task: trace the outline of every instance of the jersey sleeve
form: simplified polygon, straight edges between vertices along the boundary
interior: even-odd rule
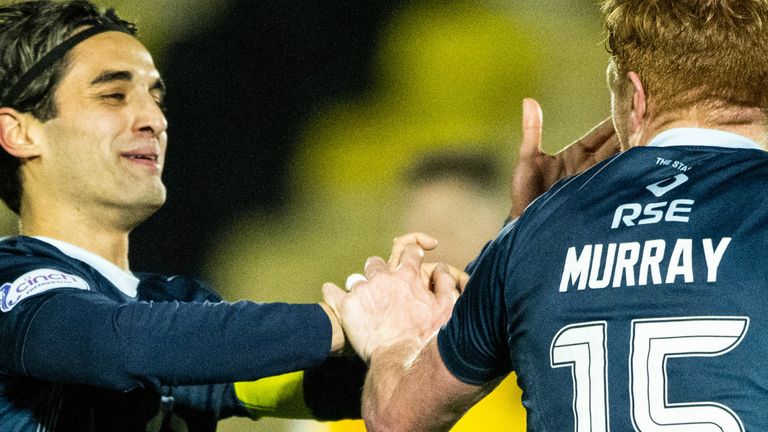
[[[234,386],[230,383],[217,384],[162,387],[161,407],[178,414],[189,422],[187,424],[193,424],[201,430],[215,430],[217,421],[223,419],[234,416],[246,416],[247,412],[235,395]],[[202,429],[203,425],[207,425],[207,429]]]
[[[452,316],[438,334],[438,349],[447,368],[457,379],[469,384],[480,385],[506,374],[512,370],[507,339],[507,315],[504,294],[504,275],[506,267],[506,250],[503,244],[513,228],[513,224],[505,228],[497,239],[490,243],[472,264],[470,281],[455,305]]]
[[[320,365],[307,370],[270,377],[250,382],[240,382],[233,384],[238,401],[246,408],[248,416],[253,418],[268,417],[315,419],[323,421],[347,419],[359,419],[361,415],[361,406],[362,390],[367,369],[365,363],[357,357],[348,357],[329,357]]]
[[[296,305],[282,303],[146,301],[119,303],[89,287],[69,286],[63,282],[40,293],[23,298],[10,298],[17,302],[0,312],[0,370],[5,373],[70,384],[83,384],[124,391],[134,388],[233,382],[254,380],[262,377],[310,368],[320,364],[330,353],[331,327],[326,314],[318,304]],[[18,273],[4,270],[0,273],[7,285]],[[94,284],[81,273],[77,283]],[[64,273],[75,273],[73,269],[62,269]]]

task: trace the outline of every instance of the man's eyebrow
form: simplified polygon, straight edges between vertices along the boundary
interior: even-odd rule
[[[93,80],[90,83],[91,86],[95,86],[116,81],[132,81],[134,75],[129,71],[105,71],[98,76]]]
[[[118,81],[127,81],[129,82],[133,80],[133,73],[129,71],[105,71],[90,82],[91,87]],[[151,87],[150,90],[158,91],[164,95],[166,92],[166,85],[162,78],[158,78]]]

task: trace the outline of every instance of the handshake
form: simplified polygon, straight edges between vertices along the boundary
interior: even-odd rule
[[[437,241],[426,234],[412,233],[395,239],[390,259],[386,261],[379,257],[368,258],[364,268],[364,275],[354,274],[347,279],[347,292],[331,282],[323,286],[324,300],[338,319],[348,344],[365,362],[370,362],[371,356],[379,349],[405,343],[420,347],[429,340],[450,317],[453,307],[469,278],[467,274],[447,264],[424,263],[424,251],[437,247]]]

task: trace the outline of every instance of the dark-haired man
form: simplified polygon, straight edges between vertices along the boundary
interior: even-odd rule
[[[342,348],[345,339],[335,318],[325,305],[226,303],[202,283],[188,278],[129,272],[128,233],[163,204],[166,192],[161,179],[167,140],[167,124],[162,108],[165,87],[148,51],[135,37],[135,27],[110,11],[103,13],[87,1],[36,1],[0,6],[0,196],[20,217],[21,235],[0,242],[0,431],[211,431],[219,418],[235,415],[282,415],[298,417],[340,418],[359,416],[359,385],[364,367],[359,361],[329,357]],[[245,381],[287,373],[263,386]]]

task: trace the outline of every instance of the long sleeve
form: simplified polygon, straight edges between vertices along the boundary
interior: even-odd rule
[[[137,386],[184,385],[252,380],[262,377],[308,368],[321,363],[330,351],[331,329],[327,317],[318,305],[263,304],[250,302],[229,303],[137,302],[118,304],[95,292],[70,289],[59,289],[53,292],[26,299],[11,311],[0,315],[0,340],[5,349],[0,351],[0,367],[5,373],[19,374],[50,381],[74,384],[84,384],[119,390],[127,390]]]

